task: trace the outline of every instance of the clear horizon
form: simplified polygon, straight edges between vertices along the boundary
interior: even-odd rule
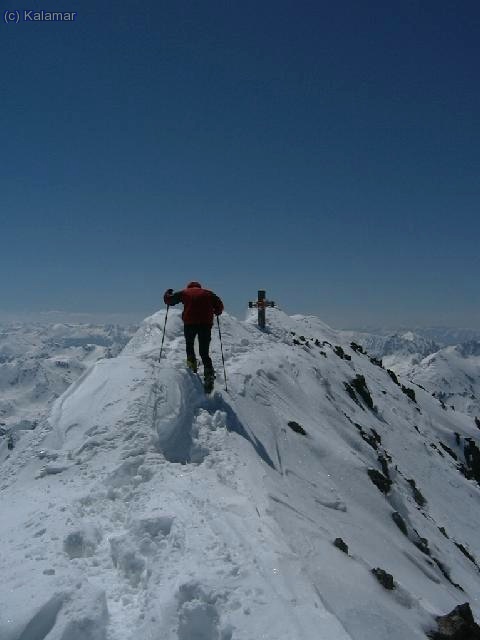
[[[51,324],[60,323],[83,324],[118,324],[123,326],[141,323],[144,319],[165,308],[162,304],[156,309],[149,312],[92,312],[84,311],[72,312],[59,310],[17,311],[8,311],[0,309],[0,325],[11,323],[28,323]],[[332,328],[338,330],[378,333],[392,333],[412,331],[435,330],[478,332],[479,336],[475,339],[480,339],[480,327],[468,326],[441,324],[384,324],[374,323],[368,324],[354,323],[349,325],[331,323],[325,317],[321,317],[316,314],[303,314],[299,311],[282,309],[281,310],[290,315],[316,316]],[[226,312],[240,320],[244,320],[251,311],[248,306],[241,312],[236,314],[226,308]],[[181,311],[183,305],[177,305],[176,309]]]

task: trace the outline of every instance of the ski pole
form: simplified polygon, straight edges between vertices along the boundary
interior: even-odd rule
[[[227,391],[228,393],[227,380],[225,366],[224,356],[223,352],[223,348],[221,332],[220,327],[219,318],[217,315],[217,323],[218,327],[221,350],[222,360],[224,372],[225,386],[225,391]]]
[[[161,361],[163,345],[164,344],[165,332],[168,314],[169,306],[168,304],[167,307],[164,325],[160,352],[159,357],[159,362]]]

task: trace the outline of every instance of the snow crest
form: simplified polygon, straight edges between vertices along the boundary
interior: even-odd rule
[[[475,440],[478,431],[469,417],[443,408],[438,400],[419,388],[407,393],[385,370],[316,318],[290,317],[273,308],[266,332],[256,328],[253,315],[244,323],[224,314],[221,319],[229,392],[225,391],[218,335],[213,333],[212,355],[217,373],[216,392],[205,397],[200,377],[186,370],[181,318],[176,310],[169,312],[163,356],[158,362],[165,315],[162,311],[146,319],[119,356],[94,363],[54,404],[48,419],[22,439],[2,465],[0,492],[2,554],[0,560],[0,639],[5,640],[309,640],[385,640],[423,639],[434,617],[469,599],[475,615],[479,616],[479,488],[462,448]],[[392,576],[390,591],[379,585],[380,568]]]

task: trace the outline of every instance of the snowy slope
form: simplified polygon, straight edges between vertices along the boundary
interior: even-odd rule
[[[367,640],[412,640],[423,638],[435,615],[448,612],[459,602],[469,601],[476,617],[480,617],[480,573],[475,560],[479,558],[480,490],[471,466],[477,430],[471,418],[441,407],[440,402],[416,386],[415,398],[365,355],[341,343],[343,337],[313,317],[289,317],[277,310],[269,310],[270,329],[262,334],[252,320],[241,322],[224,314],[222,324],[229,392],[223,391],[218,340],[212,343],[218,391],[205,398],[199,378],[185,370],[181,319],[174,311],[168,320],[165,360],[157,363],[164,312],[149,317],[119,356],[95,363],[55,402],[48,420],[24,437],[3,465],[1,485],[0,628],[0,640]],[[378,567],[393,575],[394,590],[385,590],[371,572]],[[338,537],[348,545],[348,555],[333,545]]]
[[[393,370],[400,375],[410,375],[411,369],[426,357],[438,351],[440,347],[437,343],[425,338],[418,334],[411,331],[386,335],[362,334],[352,333],[352,339],[355,340],[364,347],[368,353],[378,358],[382,359],[384,366]]]
[[[342,336],[345,341],[349,337],[363,346],[368,353],[382,360],[383,365],[408,380],[420,385],[448,405],[473,417],[480,417],[480,340],[473,340],[441,348],[434,342],[413,332],[385,336],[361,333],[343,332]],[[458,335],[452,331],[450,335]]]
[[[453,405],[455,409],[480,418],[480,341],[470,341],[459,345],[447,347],[423,359],[413,367],[408,374],[412,381],[422,385],[449,406]]]
[[[51,403],[96,360],[117,355],[129,340],[133,332],[133,328],[125,328],[113,325],[102,326],[87,324],[56,323],[52,324],[30,323],[5,323],[0,325],[0,428],[12,434],[15,441],[21,436],[23,431],[33,428],[45,417]],[[5,447],[0,438],[0,462]]]

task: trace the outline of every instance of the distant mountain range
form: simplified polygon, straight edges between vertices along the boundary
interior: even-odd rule
[[[441,346],[451,346],[474,340],[480,340],[480,329],[434,326],[432,327],[403,327],[399,328],[365,327],[356,329],[355,332],[359,333],[379,336],[402,335],[409,333],[419,336],[436,343]]]
[[[135,327],[122,327],[118,325],[104,325],[57,323],[25,323],[13,322],[0,325],[0,429],[14,434],[18,431],[35,428],[44,416],[53,401],[60,395],[92,364],[100,359],[116,357],[135,331]]]
[[[466,337],[476,333],[472,330],[432,330],[425,330],[423,335],[410,331],[400,334],[387,335],[357,334],[356,339],[369,353],[382,360],[384,366],[413,382],[422,386],[446,404],[475,417],[480,415],[480,338],[471,338],[458,344],[445,346],[445,341],[451,341],[454,336]],[[430,337],[426,337],[425,333],[430,336],[436,335],[442,343],[435,342]]]

